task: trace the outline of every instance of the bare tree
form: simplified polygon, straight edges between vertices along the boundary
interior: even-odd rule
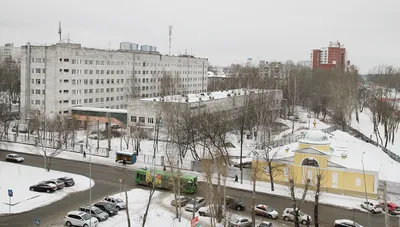
[[[37,136],[37,146],[41,150],[36,150],[44,159],[44,168],[49,172],[51,168],[51,163],[52,159],[63,152],[67,148],[62,144],[67,144],[73,131],[69,122],[67,118],[61,115],[57,115],[54,119],[49,118],[44,115],[36,115],[33,119],[33,128],[35,129]]]
[[[308,189],[309,189],[311,182],[311,180],[310,179],[306,179],[305,181],[303,193],[301,198],[300,199],[300,200],[297,199],[295,193],[295,182],[293,178],[292,177],[289,181],[290,196],[291,196],[293,212],[295,213],[295,218],[294,223],[295,221],[295,227],[300,227],[299,216],[299,212],[301,209],[306,197]],[[307,221],[302,221],[305,222],[301,224],[307,224]]]
[[[315,185],[314,204],[314,223],[315,227],[318,227],[319,225],[319,203],[321,196],[322,191],[321,190],[321,185],[323,185],[327,174],[327,172],[322,169],[318,168],[315,171]]]
[[[11,112],[11,104],[19,102],[20,98],[20,89],[21,79],[20,75],[21,69],[20,71],[20,66],[15,60],[10,57],[9,57],[4,60],[5,61],[0,62],[0,92],[5,92],[8,98],[9,109]]]
[[[127,218],[127,226],[130,227],[131,227],[131,223],[129,211],[129,199],[127,190],[126,185],[126,181],[128,174],[126,170],[126,168],[122,168],[122,181],[124,193],[125,199],[125,204],[126,208],[125,210]]]

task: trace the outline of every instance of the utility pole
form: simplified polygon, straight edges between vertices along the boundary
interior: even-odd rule
[[[172,36],[172,27],[170,24],[169,29],[169,56],[171,56],[171,50]]]
[[[389,227],[389,215],[388,211],[389,212],[387,204],[387,185],[386,181],[384,181],[384,185],[383,198],[384,202],[385,218],[385,227]]]
[[[97,153],[99,150],[99,144],[100,136],[100,132],[99,119],[97,122]]]
[[[364,183],[365,197],[367,204],[368,204],[369,204],[368,199],[367,191],[366,180],[364,166],[363,158],[365,153],[365,150],[362,155],[362,159],[361,159],[363,171]],[[368,210],[367,214],[368,212],[368,217],[369,227],[371,227],[371,224],[370,213]],[[370,205],[368,205],[366,205],[368,206]]]

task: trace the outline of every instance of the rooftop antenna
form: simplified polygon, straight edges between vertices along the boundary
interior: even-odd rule
[[[172,35],[172,27],[170,24],[169,29],[169,56],[171,56],[171,49]]]
[[[58,31],[59,35],[59,41],[61,44],[62,40],[62,33],[61,22],[59,22],[59,27]]]
[[[67,43],[70,43],[70,34],[68,32],[67,39]]]
[[[108,49],[111,50],[111,41],[109,41],[108,45]]]

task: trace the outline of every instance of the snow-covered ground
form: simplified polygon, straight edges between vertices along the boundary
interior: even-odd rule
[[[13,190],[13,196],[11,199],[11,213],[18,213],[28,211],[54,202],[60,200],[69,194],[85,190],[90,187],[90,183],[89,178],[79,175],[52,170],[48,172],[42,168],[38,168],[19,164],[4,162],[0,162],[0,215],[5,215],[9,214],[9,202],[8,191],[9,189]],[[29,186],[36,184],[41,181],[63,177],[65,176],[74,178],[75,185],[71,187],[66,187],[53,193],[43,193],[30,191]],[[92,180],[92,186],[95,184]]]
[[[355,113],[353,113],[351,121],[351,127],[359,131],[365,135],[369,137],[372,135],[372,140],[377,141],[376,137],[374,133],[374,126],[373,124],[371,111],[367,108],[366,108],[362,111],[364,112],[359,113],[359,122],[356,121]],[[398,155],[400,155],[400,130],[398,130],[395,133],[394,143],[393,144],[389,142],[388,141],[387,148],[389,150]],[[378,129],[381,136],[384,141],[384,127],[383,125],[379,125]],[[379,142],[380,144],[380,140],[378,140]]]

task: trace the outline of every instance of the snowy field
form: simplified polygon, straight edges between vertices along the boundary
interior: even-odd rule
[[[7,215],[9,212],[9,205],[8,189],[13,190],[13,196],[11,200],[11,213],[18,213],[28,211],[54,202],[60,200],[69,194],[85,190],[89,188],[89,178],[79,175],[61,172],[52,170],[48,172],[42,168],[31,167],[23,165],[0,161],[0,215]],[[63,177],[65,176],[74,178],[75,185],[71,187],[66,187],[53,193],[43,193],[30,191],[29,186],[36,184],[41,181]],[[95,184],[92,180],[92,186]]]
[[[356,121],[355,113],[353,113],[351,121],[351,127],[359,131],[368,137],[372,134],[372,140],[377,141],[376,137],[374,133],[374,128],[371,116],[372,116],[371,111],[367,108],[365,108],[363,112],[359,114],[359,122]],[[393,144],[389,142],[388,141],[387,149],[398,155],[400,155],[400,130],[398,130],[395,133],[394,143]],[[383,125],[379,125],[379,132],[383,140],[384,140],[384,127]]]

